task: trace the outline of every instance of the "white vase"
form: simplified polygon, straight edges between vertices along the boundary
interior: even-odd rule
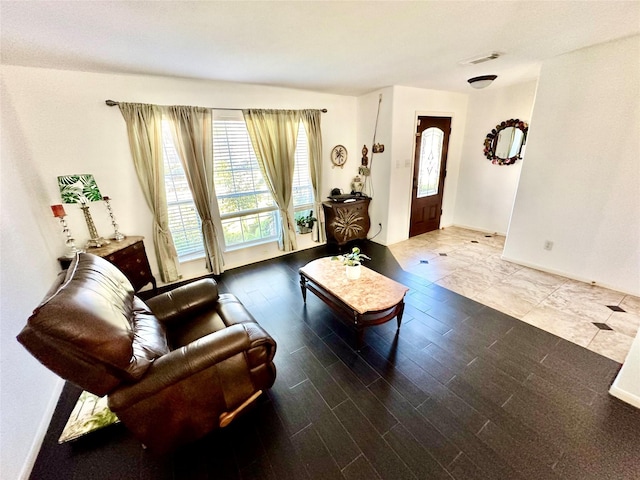
[[[352,266],[346,265],[345,268],[347,278],[351,280],[354,280],[359,278],[361,274],[361,265],[356,265]]]

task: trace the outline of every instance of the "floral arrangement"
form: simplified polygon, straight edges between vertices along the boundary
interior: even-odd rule
[[[358,247],[353,247],[351,252],[347,254],[332,257],[332,260],[340,261],[343,265],[348,266],[354,266],[361,265],[363,260],[371,260],[370,257],[362,253]]]

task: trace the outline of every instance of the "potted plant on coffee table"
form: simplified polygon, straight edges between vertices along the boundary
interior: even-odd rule
[[[313,215],[313,210],[310,210],[308,214],[296,218],[296,223],[299,234],[304,234],[309,233],[312,231],[314,223],[317,219]]]
[[[332,260],[341,261],[344,266],[345,264],[345,270],[347,278],[354,280],[359,278],[361,273],[361,264],[363,260],[371,260],[371,258],[365,254],[361,253],[361,250],[357,247],[353,247],[351,252],[349,253],[332,257]]]

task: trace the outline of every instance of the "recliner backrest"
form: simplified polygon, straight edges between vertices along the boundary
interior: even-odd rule
[[[18,340],[43,364],[62,377],[99,396],[107,394],[123,381],[134,381],[142,376],[152,361],[168,351],[164,329],[156,320],[143,302],[135,297],[131,283],[115,266],[102,258],[91,254],[79,253],[73,260],[66,273],[61,275],[41,304],[35,309],[26,326],[18,336]]]

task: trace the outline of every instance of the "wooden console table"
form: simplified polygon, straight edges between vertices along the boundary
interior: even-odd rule
[[[325,228],[327,243],[343,245],[353,240],[362,239],[366,239],[370,226],[370,219],[368,210],[371,199],[367,197],[363,197],[352,201],[338,202],[331,201],[323,202],[323,209],[325,217]]]
[[[94,248],[88,248],[85,252],[100,256],[116,266],[122,271],[132,284],[136,292],[149,283],[152,283],[154,292],[157,288],[156,280],[152,274],[150,266],[144,245],[142,236],[129,236],[120,241],[110,240],[110,243],[102,247]],[[58,259],[62,268],[66,270],[71,262],[71,258],[61,257]]]

